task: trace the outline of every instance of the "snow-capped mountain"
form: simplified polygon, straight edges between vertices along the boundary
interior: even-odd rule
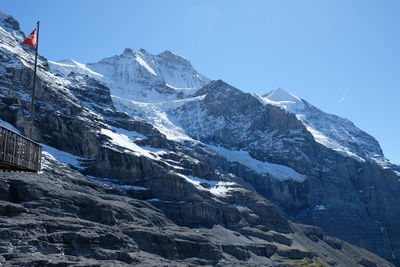
[[[120,55],[104,59],[96,63],[82,64],[72,59],[55,62],[50,62],[51,69],[56,73],[63,75],[68,75],[72,72],[87,75],[102,82],[111,89],[112,95],[135,101],[150,102],[179,99],[189,95],[209,82],[209,79],[196,71],[188,60],[169,51],[166,51],[157,55],[153,55],[143,49],[136,51],[129,49],[125,49],[125,51]]]
[[[274,243],[271,231],[279,233],[277,251],[296,249],[317,251],[318,258],[326,262],[335,258],[339,266],[355,264],[362,258],[346,262],[349,257],[341,254],[349,251],[333,239],[329,241],[313,227],[300,233],[285,217],[304,223],[320,226],[327,232],[368,249],[394,262],[400,257],[399,194],[399,166],[387,164],[377,141],[347,120],[322,112],[305,101],[282,90],[276,90],[264,96],[246,93],[220,80],[212,81],[196,71],[187,59],[168,51],[154,55],[142,49],[137,52],[127,48],[123,53],[94,63],[83,64],[71,59],[54,62],[39,57],[36,115],[34,123],[34,138],[45,145],[46,171],[50,182],[52,177],[80,177],[73,187],[80,187],[84,179],[99,181],[110,187],[105,192],[112,194],[121,189],[131,189],[118,194],[143,200],[145,208],[141,210],[146,216],[154,205],[169,221],[154,219],[154,224],[172,229],[172,222],[190,229],[219,225],[215,232],[234,231],[239,239],[230,239],[244,245],[239,250],[233,245],[220,252],[227,260],[244,255],[239,263],[257,261],[262,265],[271,264],[275,260],[254,249],[255,239]],[[7,15],[0,15],[0,123],[12,126],[24,133],[29,113],[29,91],[32,74],[33,50],[19,45],[24,36],[19,30],[18,23]],[[163,249],[151,247],[146,240],[163,239],[147,231],[135,234],[134,240],[142,243],[133,245],[148,253],[164,256]],[[125,234],[130,221],[119,214],[108,210],[95,220],[105,220],[107,225],[119,222]],[[214,265],[224,257],[216,256],[216,262],[204,256],[205,260],[196,262]],[[110,204],[98,199],[96,192],[96,200],[89,200],[102,208]],[[209,239],[209,234],[201,243],[220,244],[220,240]],[[175,259],[186,254],[179,250]],[[67,212],[76,212],[66,204]],[[106,201],[114,200],[112,196],[106,195]],[[61,162],[75,168],[73,172]],[[94,189],[85,189],[85,194],[89,194]],[[50,166],[55,166],[57,173],[53,173]],[[321,247],[330,247],[323,252]],[[54,164],[55,159],[62,163]]]
[[[389,160],[385,159],[379,144],[373,137],[356,127],[351,121],[334,115],[328,114],[318,109],[300,98],[289,93],[282,89],[278,88],[263,96],[265,103],[277,106],[288,112],[295,114],[298,119],[305,125],[307,129],[313,136],[317,142],[344,155],[346,155],[360,161],[371,160],[376,162],[384,166],[390,164]]]
[[[220,116],[213,115],[205,106],[213,95],[213,105],[224,107],[224,112],[230,108],[224,104],[237,96],[242,97],[242,92],[227,85],[215,86],[208,85],[210,80],[195,70],[188,60],[169,51],[154,55],[143,49],[136,51],[126,49],[122,54],[101,60],[97,63],[83,64],[71,59],[48,63],[52,72],[67,78],[73,74],[83,75],[94,79],[110,88],[113,105],[120,111],[143,119],[149,122],[170,139],[177,141],[189,140],[193,141],[198,140],[207,141],[210,137],[215,140],[215,133],[226,129],[229,123]],[[246,95],[245,99],[255,103],[255,99],[266,105],[276,106],[285,111],[294,114],[299,121],[305,126],[307,133],[302,129],[291,130],[283,135],[278,134],[270,128],[266,131],[254,131],[253,118],[244,118],[239,108],[235,111],[238,115],[231,131],[236,139],[228,144],[223,143],[230,139],[221,135],[221,143],[208,140],[213,144],[225,146],[229,148],[247,150],[254,156],[253,160],[259,160],[256,155],[265,161],[280,162],[279,158],[284,158],[288,155],[300,159],[312,160],[307,155],[308,146],[310,135],[320,144],[340,154],[354,159],[360,162],[373,161],[385,168],[398,167],[385,158],[379,144],[374,138],[358,128],[349,120],[325,113],[310,104],[306,101],[281,89],[276,89],[263,96],[254,95]],[[260,156],[259,149],[270,151],[269,156]],[[257,102],[252,108],[260,106]],[[213,88],[207,92],[207,86]],[[294,143],[297,149],[291,149]],[[237,103],[244,102],[240,98]],[[253,135],[252,141],[248,138]],[[321,170],[327,169],[321,166]]]
[[[104,59],[97,63],[83,64],[71,59],[50,63],[51,71],[67,77],[71,72],[86,75],[97,80],[110,88],[116,106],[122,111],[141,117],[145,114],[144,119],[149,120],[154,124],[158,124],[161,131],[173,138],[178,138],[188,139],[181,127],[172,122],[165,113],[182,106],[186,103],[196,104],[203,97],[198,95],[193,98],[194,94],[203,86],[211,81],[195,70],[188,60],[169,51],[154,56],[144,49],[137,51],[126,49],[122,55]],[[259,98],[267,104],[273,105],[293,114],[305,125],[307,130],[311,133],[317,142],[344,155],[348,156],[360,161],[372,160],[384,166],[388,166],[392,163],[384,157],[378,142],[374,138],[358,128],[349,120],[323,112],[300,98],[289,93],[282,89],[278,88]],[[197,131],[197,136],[201,131]]]

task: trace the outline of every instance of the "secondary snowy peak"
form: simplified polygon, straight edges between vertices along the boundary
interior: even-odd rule
[[[289,112],[295,113],[303,109],[304,107],[303,101],[298,97],[280,88],[278,88],[268,93],[262,97],[265,102],[269,104],[277,106]]]
[[[275,89],[269,93],[263,96],[265,97],[272,101],[273,101],[279,102],[284,101],[301,102],[301,99],[296,96],[289,93],[283,89],[279,88]]]
[[[383,165],[389,164],[388,160],[384,158],[383,153],[377,141],[371,136],[358,128],[350,120],[333,115],[325,113],[302,99],[282,89],[278,88],[263,96],[262,99],[268,104],[275,105],[288,112],[296,114],[296,117],[301,121],[317,142],[339,153],[353,158],[359,161],[371,160]]]

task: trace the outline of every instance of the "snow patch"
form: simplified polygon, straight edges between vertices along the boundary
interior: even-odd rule
[[[134,143],[125,133],[121,133],[125,131],[121,131],[120,133],[116,132],[111,131],[113,130],[103,128],[102,130],[101,128],[101,133],[109,137],[111,142],[112,143],[123,148],[125,148],[132,152],[134,154],[138,156],[144,156],[155,160],[159,160],[161,159],[160,155],[167,153],[169,153],[170,152],[166,150],[149,147],[141,147]],[[116,128],[114,129],[118,130],[122,129]],[[134,133],[131,133],[131,138],[133,134]]]
[[[216,152],[229,161],[233,162],[237,162],[253,170],[259,174],[269,174],[274,178],[280,180],[291,180],[303,182],[307,177],[286,166],[267,162],[260,161],[251,157],[247,151],[237,151],[211,145],[207,145],[208,148]]]
[[[102,178],[86,175],[87,178],[100,182],[114,188],[118,188],[123,189],[141,191],[145,191],[150,190],[149,188],[138,186],[129,185],[117,184],[113,182],[117,180],[116,179],[106,178]]]
[[[157,202],[170,203],[183,204],[187,202],[188,201],[174,201],[162,200],[155,198],[151,199],[149,199],[145,201],[152,202]]]
[[[64,76],[67,76],[72,72],[79,74],[88,75],[88,76],[96,79],[103,80],[104,76],[103,75],[93,71],[84,64],[78,62],[72,59],[64,59],[66,60],[61,60],[56,62],[54,61],[48,61],[50,69],[52,72],[60,74]]]
[[[235,190],[235,188],[231,186],[233,186],[237,185],[236,183],[232,182],[207,180],[190,175],[184,175],[179,173],[175,173],[179,176],[183,178],[190,183],[191,183],[197,188],[201,190],[209,191],[212,194],[216,196],[222,197],[226,197],[229,193],[229,192]]]
[[[231,182],[229,182],[219,181],[216,185],[211,187],[209,191],[214,195],[222,197],[228,196],[229,192],[234,190],[235,189],[229,186],[235,185],[235,183]]]
[[[359,162],[365,162],[365,159],[364,159],[351,151],[350,149],[343,146],[333,139],[326,136],[326,135],[312,127],[308,125],[305,125],[307,129],[313,136],[316,142],[317,142],[341,154],[352,158],[358,161]]]
[[[151,68],[143,58],[138,55],[137,54],[135,58],[136,60],[136,61],[148,71],[155,76],[157,76],[157,73],[152,69],[154,68]]]
[[[43,144],[41,144],[43,149],[43,153],[47,154],[47,155],[56,160],[67,165],[69,165],[81,170],[82,170],[85,168],[81,166],[81,161],[87,159],[77,156],[71,154],[57,149],[47,145]]]
[[[326,207],[323,205],[316,205],[314,209],[314,210],[318,211],[322,211],[326,210]]]
[[[261,98],[265,101],[265,103],[272,105],[277,106],[289,112],[295,113],[304,109],[304,105],[302,100],[298,97],[294,95],[289,93],[283,89],[277,88],[271,92]]]
[[[159,102],[149,103],[140,102],[122,98],[117,96],[112,96],[114,105],[118,110],[126,113],[132,116],[136,116],[141,118],[149,122],[158,130],[165,135],[167,139],[179,142],[188,141],[196,141],[189,137],[181,127],[177,126],[172,116],[168,115],[168,111],[176,109],[182,106],[187,103],[200,101],[205,98],[202,96],[179,100],[167,101],[164,100]]]
[[[147,139],[147,137],[135,131],[132,131],[120,128],[114,127],[112,127],[113,130],[119,134],[121,134],[127,136],[129,139],[134,141],[139,140],[143,140]]]

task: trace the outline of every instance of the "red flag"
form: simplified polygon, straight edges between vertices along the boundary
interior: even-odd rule
[[[36,47],[37,45],[37,40],[36,29],[34,29],[31,33],[22,43],[23,44],[27,45],[31,47]]]

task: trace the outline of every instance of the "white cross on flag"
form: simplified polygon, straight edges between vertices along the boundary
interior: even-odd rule
[[[37,42],[36,29],[34,29],[31,33],[22,43],[23,44],[27,45],[31,47],[35,47],[37,46]]]

